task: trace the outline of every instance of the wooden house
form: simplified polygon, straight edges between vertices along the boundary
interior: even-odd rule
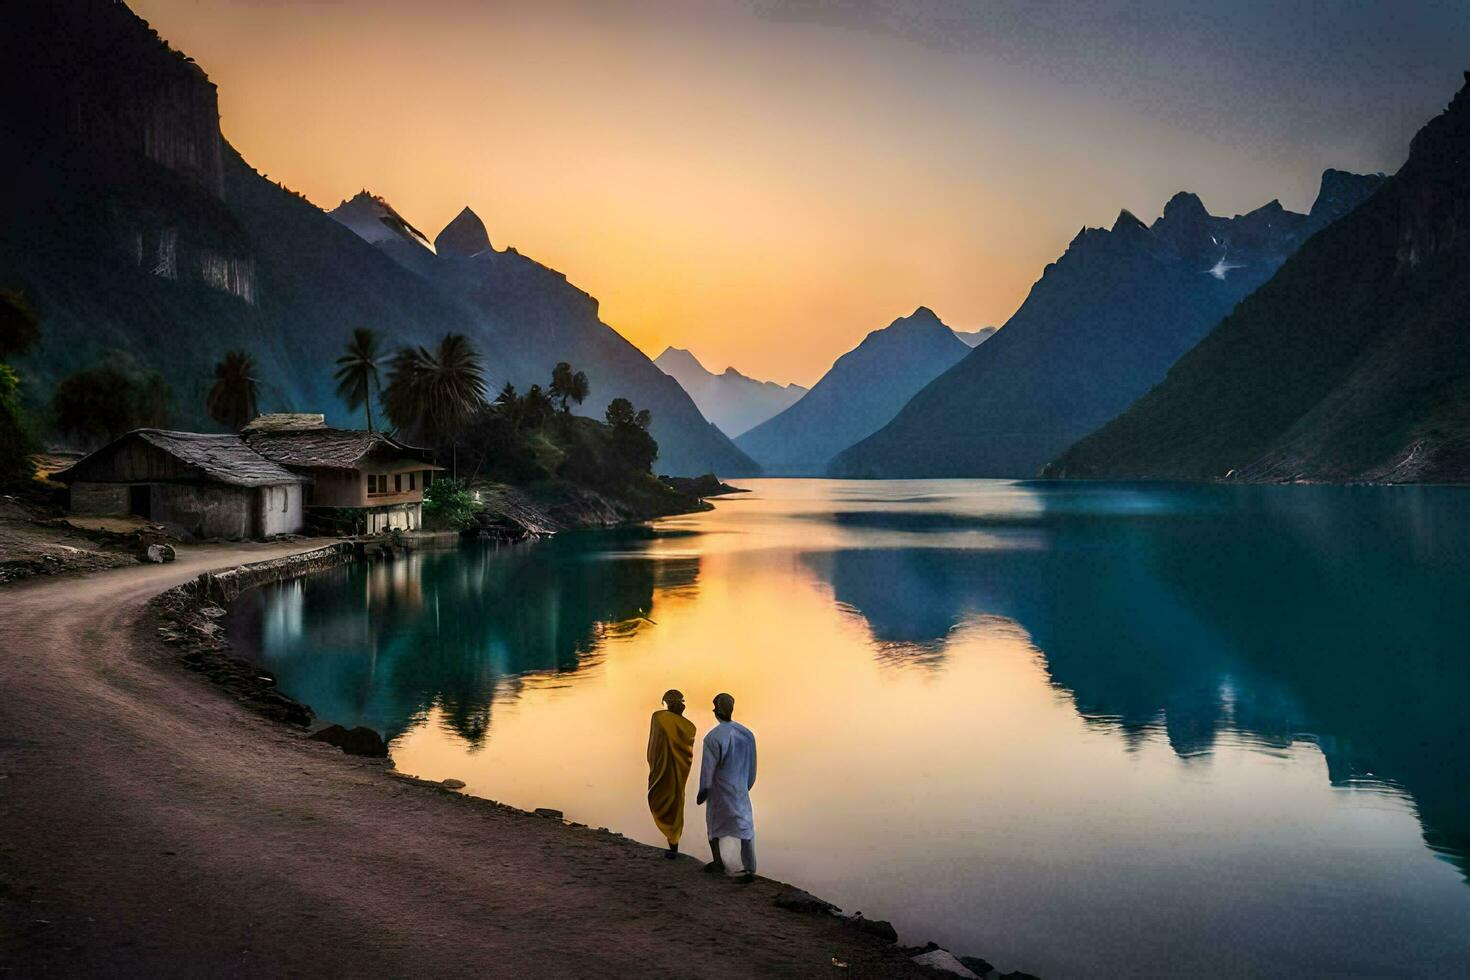
[[[430,450],[410,446],[382,433],[328,427],[321,415],[282,414],[261,416],[245,427],[241,435],[249,447],[265,458],[309,479],[305,491],[305,507],[358,511],[360,518],[359,531],[376,534],[394,528],[413,530],[421,527],[423,491],[443,468],[430,462]]]

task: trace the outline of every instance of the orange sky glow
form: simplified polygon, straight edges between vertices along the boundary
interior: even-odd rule
[[[1307,208],[1322,166],[1376,163],[1365,147],[1325,138],[1288,162],[1275,144],[1177,127],[1104,90],[964,50],[948,50],[883,32],[757,16],[741,4],[511,4],[432,0],[411,3],[255,0],[133,0],[132,6],[176,47],[193,56],[219,85],[223,132],[257,169],[328,208],[364,187],[384,197],[431,238],[466,203],[483,217],[496,247],[512,246],[560,270],[601,300],[602,318],[652,356],[669,344],[690,348],[713,370],[731,364],[757,377],[809,384],[867,332],[926,304],[957,330],[1002,323],[1082,225],[1110,224],[1121,206],[1149,219],[1175,189],[1194,189],[1216,213],[1236,213],[1279,196],[1288,207]]]

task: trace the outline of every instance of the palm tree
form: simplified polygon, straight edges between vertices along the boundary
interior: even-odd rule
[[[481,358],[462,334],[447,334],[433,353],[423,347],[401,349],[393,359],[382,395],[383,409],[394,424],[426,438],[437,445],[450,441],[455,457],[455,477],[457,473],[457,437],[464,424],[485,405],[484,392],[485,382]]]
[[[336,360],[338,367],[334,377],[338,383],[337,392],[351,410],[365,406],[368,432],[374,431],[372,408],[373,387],[381,388],[379,373],[381,359],[380,337],[374,330],[359,327],[354,332],[344,354]]]
[[[258,380],[254,377],[255,365],[250,355],[244,350],[229,351],[222,361],[216,365],[214,374],[216,379],[207,396],[206,405],[210,417],[227,428],[238,431],[258,415]]]
[[[578,371],[574,373],[569,362],[560,362],[553,369],[551,385],[551,394],[553,398],[559,400],[562,412],[570,413],[569,402],[574,401],[580,405],[590,393],[590,386],[586,373]]]
[[[493,402],[493,407],[500,416],[510,423],[513,429],[518,430],[523,420],[523,402],[512,383],[507,381]]]

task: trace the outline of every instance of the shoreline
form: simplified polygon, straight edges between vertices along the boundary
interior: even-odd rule
[[[425,944],[445,944],[455,952],[438,967],[446,975],[481,974],[485,963],[531,977],[607,971],[720,976],[831,974],[840,962],[852,976],[955,976],[912,961],[935,950],[896,944],[828,911],[826,903],[769,878],[740,889],[702,874],[694,857],[668,863],[658,849],[609,832],[571,825],[394,772],[386,761],[353,756],[308,738],[306,728],[272,719],[230,689],[182,662],[183,650],[161,638],[154,600],[209,573],[216,582],[231,571],[320,551],[322,541],[183,548],[176,563],[32,580],[5,588],[12,612],[0,625],[0,644],[27,655],[0,659],[0,681],[11,694],[0,706],[8,740],[0,744],[0,842],[0,974],[169,973],[221,970],[248,975],[321,972],[324,954],[338,969],[378,975],[419,970]]]
[[[289,556],[208,573],[151,598],[148,605],[152,642],[170,644],[178,663],[201,674],[245,706],[272,721],[301,731],[341,727],[331,720],[317,718],[310,708],[278,690],[268,669],[246,655],[237,655],[217,622],[241,593],[265,584],[305,577],[324,569],[362,561],[383,560],[357,542],[344,542]],[[900,945],[896,931],[887,921],[842,915],[839,907],[790,883],[761,877],[779,889],[773,904],[793,913],[830,918],[874,941],[889,945],[890,951],[913,963],[923,975],[986,978],[990,980],[1028,980],[1031,975],[1020,972],[1003,973],[979,957],[955,953],[933,943],[917,946]],[[385,775],[400,782],[524,816],[551,820],[569,830],[612,838],[662,859],[663,849],[634,840],[615,831],[566,820],[560,810],[549,808],[526,809],[462,791],[463,783],[453,779],[436,781],[398,772],[385,746],[382,761]],[[579,530],[607,530],[644,522],[628,521],[614,526]],[[686,853],[679,860],[703,862]],[[343,756],[354,755],[343,747]]]

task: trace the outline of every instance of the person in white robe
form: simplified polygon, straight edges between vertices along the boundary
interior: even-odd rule
[[[704,869],[709,872],[727,871],[720,849],[720,839],[725,838],[739,839],[743,880],[752,880],[756,869],[753,814],[749,793],[756,781],[756,738],[748,728],[732,720],[734,700],[730,694],[722,693],[715,697],[713,705],[718,724],[707,733],[704,739],[697,804],[706,805],[707,828],[713,859]]]

